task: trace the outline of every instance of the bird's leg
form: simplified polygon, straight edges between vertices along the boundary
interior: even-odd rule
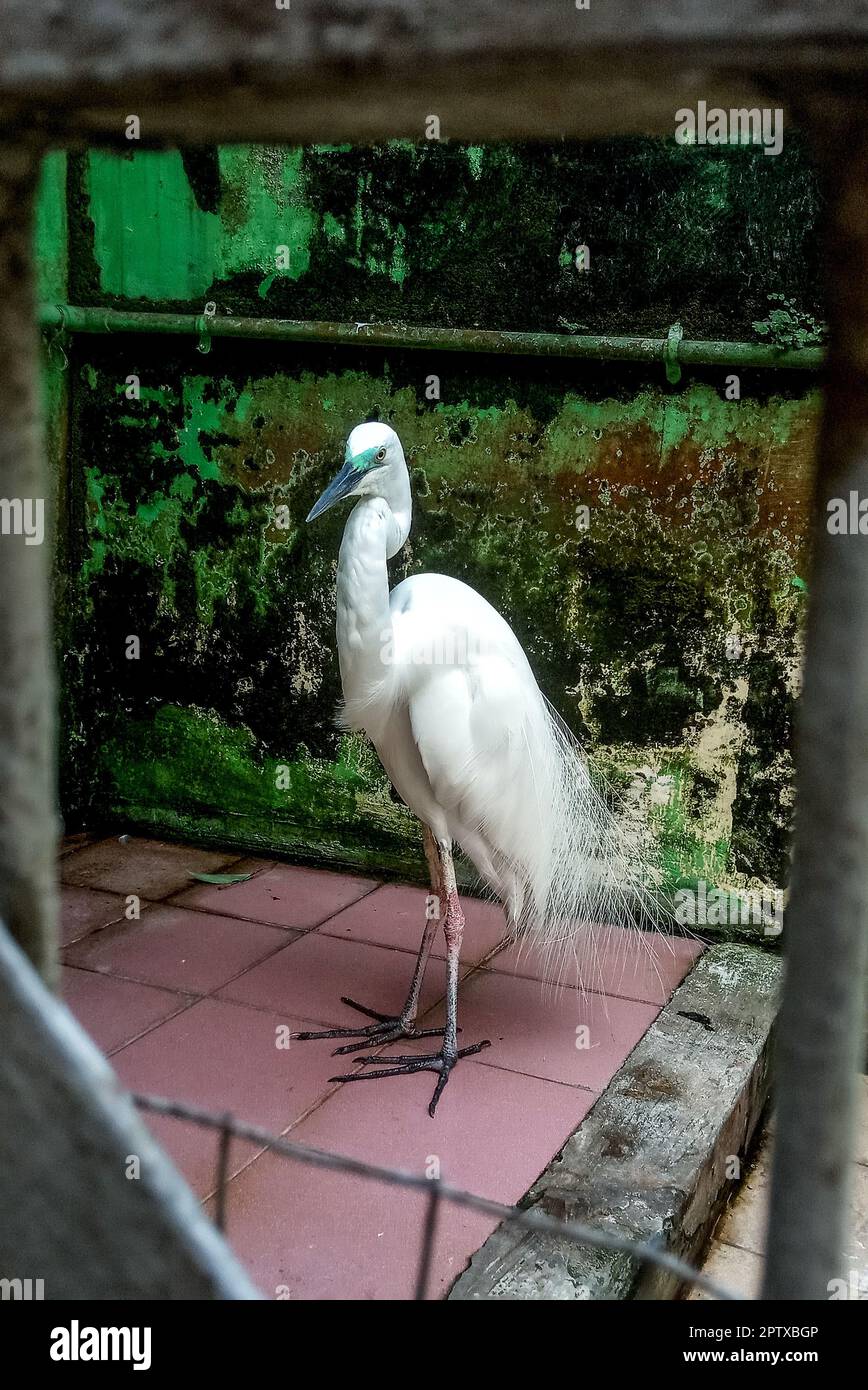
[[[366,1027],[336,1029],[314,1032],[302,1032],[295,1036],[299,1040],[358,1038],[362,1041],[338,1047],[333,1055],[352,1053],[378,1043],[430,1036],[440,1036],[444,1029],[417,1029],[415,1025],[421,989],[437,926],[438,914],[431,911],[431,897],[425,913],[426,923],[408,995],[399,1015],[387,1015],[373,1010],[347,997],[342,997],[343,1003],[375,1021]],[[441,886],[439,863],[435,841],[426,825],[423,829],[423,841],[434,893],[439,900],[441,912],[445,901]]]
[[[436,843],[440,874],[441,902],[445,904],[444,932],[447,945],[447,970],[446,1023],[441,1050],[434,1054],[387,1056],[372,1056],[361,1059],[366,1063],[381,1066],[382,1070],[357,1072],[329,1079],[333,1081],[347,1081],[405,1075],[425,1070],[435,1072],[438,1078],[428,1113],[433,1118],[440,1098],[455,1064],[462,1057],[473,1055],[490,1046],[488,1039],[461,1049],[457,1048],[457,999],[460,951],[463,934],[464,918],[458,895],[450,844],[442,841]]]

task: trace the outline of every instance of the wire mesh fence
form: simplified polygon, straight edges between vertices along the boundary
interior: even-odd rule
[[[414,1299],[423,1301],[427,1296],[436,1243],[439,1211],[443,1202],[473,1210],[528,1232],[565,1239],[576,1245],[626,1255],[642,1266],[652,1266],[722,1301],[735,1301],[740,1298],[656,1241],[640,1241],[578,1222],[562,1220],[539,1211],[503,1204],[451,1185],[438,1178],[431,1178],[371,1163],[303,1145],[236,1118],[229,1112],[219,1114],[163,1097],[134,1093],[132,1099],[141,1110],[215,1130],[217,1137],[214,1192],[215,1223],[222,1233],[227,1231],[227,1210],[231,1176],[229,1165],[232,1138],[251,1142],[284,1158],[308,1166],[354,1175],[358,1178],[424,1194],[427,1200],[419,1232],[419,1255],[415,1278]]]
[[[210,140],[275,137],[344,139],[349,134],[406,135],[420,92],[443,91],[447,106],[473,64],[480,81],[453,134],[479,139],[517,130],[526,137],[635,132],[631,103],[610,101],[624,51],[645,61],[633,64],[645,118],[670,132],[674,82],[660,82],[660,53],[699,71],[712,49],[726,60],[713,74],[737,105],[745,96],[731,75],[766,75],[774,52],[776,86],[812,128],[829,187],[830,372],[820,441],[815,513],[822,518],[828,497],[864,494],[866,478],[866,273],[868,241],[853,210],[865,205],[865,102],[853,73],[866,63],[852,37],[864,38],[864,25],[838,6],[840,17],[819,27],[810,6],[762,7],[759,44],[738,41],[738,25],[722,43],[719,15],[697,0],[681,7],[688,19],[666,26],[649,7],[613,5],[603,26],[565,38],[562,25],[530,23],[527,6],[507,3],[498,19],[497,54],[508,62],[521,102],[504,103],[502,76],[488,59],[491,39],[479,5],[456,7],[449,45],[442,44],[442,8],[384,30],[379,6],[367,22],[337,24],[326,6],[327,42],[308,18],[310,41],[287,45],[274,9],[253,50],[235,6],[184,6],[166,47],[168,3],[70,8],[69,23],[34,26],[30,5],[13,4],[0,84],[15,115],[0,153],[3,223],[0,229],[0,473],[8,497],[46,493],[36,420],[38,369],[29,264],[30,216],[40,148],[49,131],[118,139],[117,110],[131,89],[150,100],[151,137],[176,143],[205,129]],[[819,1297],[835,1267],[845,1206],[844,1176],[855,1109],[854,1077],[862,1043],[868,888],[862,851],[868,835],[868,787],[864,776],[868,694],[863,594],[868,590],[868,555],[858,535],[833,540],[822,528],[811,584],[811,630],[806,654],[788,977],[780,1030],[778,1155],[773,1176],[767,1297]],[[3,547],[1,553],[0,662],[6,674],[1,752],[5,808],[0,909],[46,979],[54,974],[53,909],[54,782],[51,761],[54,690],[50,673],[47,569],[40,547]],[[232,1119],[141,1096],[142,1107],[218,1130],[217,1216],[224,1224],[232,1138],[251,1138],[281,1156],[428,1193],[416,1293],[426,1290],[441,1201],[458,1202],[508,1221],[653,1264],[722,1298],[729,1295],[665,1250],[462,1193],[441,1183],[310,1150]],[[568,103],[548,100],[564,84],[564,52],[603,79]],[[375,77],[383,71],[402,100],[383,104],[380,81],[356,82],[359,56],[367,44]],[[220,91],[218,103],[178,102],[178,73],[188,68],[194,90]],[[99,101],[92,103],[93,53],[101,54]],[[51,120],[46,123],[45,86],[51,89]]]

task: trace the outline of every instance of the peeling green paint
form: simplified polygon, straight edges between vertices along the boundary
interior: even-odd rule
[[[105,294],[138,297],[198,299],[210,283],[221,219],[199,209],[185,173],[180,154],[174,151],[158,154],[141,153],[126,159],[103,151],[92,151],[88,157],[86,190],[91,207],[110,207],[123,211],[121,216],[110,219],[98,217],[94,220],[94,252],[100,272],[100,288]]]
[[[253,267],[276,274],[278,248],[285,247],[289,264],[279,272],[292,281],[305,273],[310,265],[310,242],[317,219],[304,200],[303,150],[268,151],[249,146],[233,146],[219,151],[219,170],[223,200],[223,217],[201,210],[186,175],[180,153],[172,151],[160,154],[142,152],[126,159],[95,150],[88,157],[86,189],[92,208],[123,209],[122,217],[94,217],[94,252],[100,271],[100,289],[109,296],[177,301],[202,301],[212,284]]]
[[[405,319],[409,322],[539,331],[658,333],[678,319],[689,338],[754,338],[753,323],[767,316],[770,293],[783,293],[812,315],[821,316],[818,220],[821,204],[818,182],[793,134],[774,162],[752,146],[693,147],[639,139],[581,144],[466,146],[452,143],[393,141],[372,149],[320,146],[291,150],[241,146],[211,151],[219,186],[219,214],[211,211],[212,191],[189,185],[182,156],[130,150],[125,157],[94,152],[72,158],[73,302],[144,301],[167,308],[201,309],[204,297],[215,300],[221,313],[260,313],[259,287],[275,270],[275,248],[287,244],[292,263],[268,288],[268,309],[280,318]],[[580,242],[591,247],[591,273],[577,272],[573,255]]]
[[[235,146],[220,150],[220,170],[227,202],[245,210],[243,220],[234,224],[234,236],[221,238],[217,245],[219,253],[214,272],[216,279],[226,279],[254,264],[266,269],[274,267],[278,246],[288,250],[288,266],[279,273],[297,281],[310,267],[310,245],[317,218],[305,199],[304,150],[298,149],[277,151],[254,146]]]

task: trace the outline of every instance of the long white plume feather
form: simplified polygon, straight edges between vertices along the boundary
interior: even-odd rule
[[[527,687],[519,737],[513,737],[507,758],[497,758],[502,772],[497,800],[476,809],[475,831],[466,847],[490,886],[505,903],[510,931],[543,968],[547,980],[561,980],[593,990],[603,985],[602,952],[607,951],[606,979],[611,990],[613,967],[628,970],[627,953],[646,949],[649,960],[655,958],[647,931],[667,931],[671,924],[647,827],[630,823],[599,775],[592,772],[581,746],[537,688]],[[488,849],[489,862],[480,864],[472,848],[481,840]],[[491,757],[491,751],[482,748],[477,757]],[[623,928],[641,929],[627,934]]]

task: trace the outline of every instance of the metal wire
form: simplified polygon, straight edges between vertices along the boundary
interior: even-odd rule
[[[430,1191],[423,1230],[416,1284],[415,1300],[425,1300],[429,1274],[433,1255],[438,1211],[441,1197],[439,1178],[430,1179]]]
[[[221,1120],[218,1145],[215,1224],[221,1232],[225,1232],[225,1201],[228,1182],[228,1162],[230,1145],[233,1132],[233,1116],[226,1111]]]
[[[436,1180],[301,1145],[226,1114],[213,1114],[201,1108],[161,1097],[134,1093],[131,1098],[140,1109],[217,1129],[307,1165],[354,1174],[361,1178],[426,1193],[428,1200],[417,1274],[415,1298],[424,1298],[433,1254],[437,1212],[441,1199],[485,1214],[522,1229],[569,1240],[575,1244],[627,1255],[641,1265],[651,1265],[724,1301],[740,1301],[740,1296],[729,1291],[675,1255],[651,1241],[643,1242],[575,1222],[563,1221],[543,1213],[503,1204]],[[218,1211],[224,1213],[228,1165],[218,1161],[216,1201]]]

